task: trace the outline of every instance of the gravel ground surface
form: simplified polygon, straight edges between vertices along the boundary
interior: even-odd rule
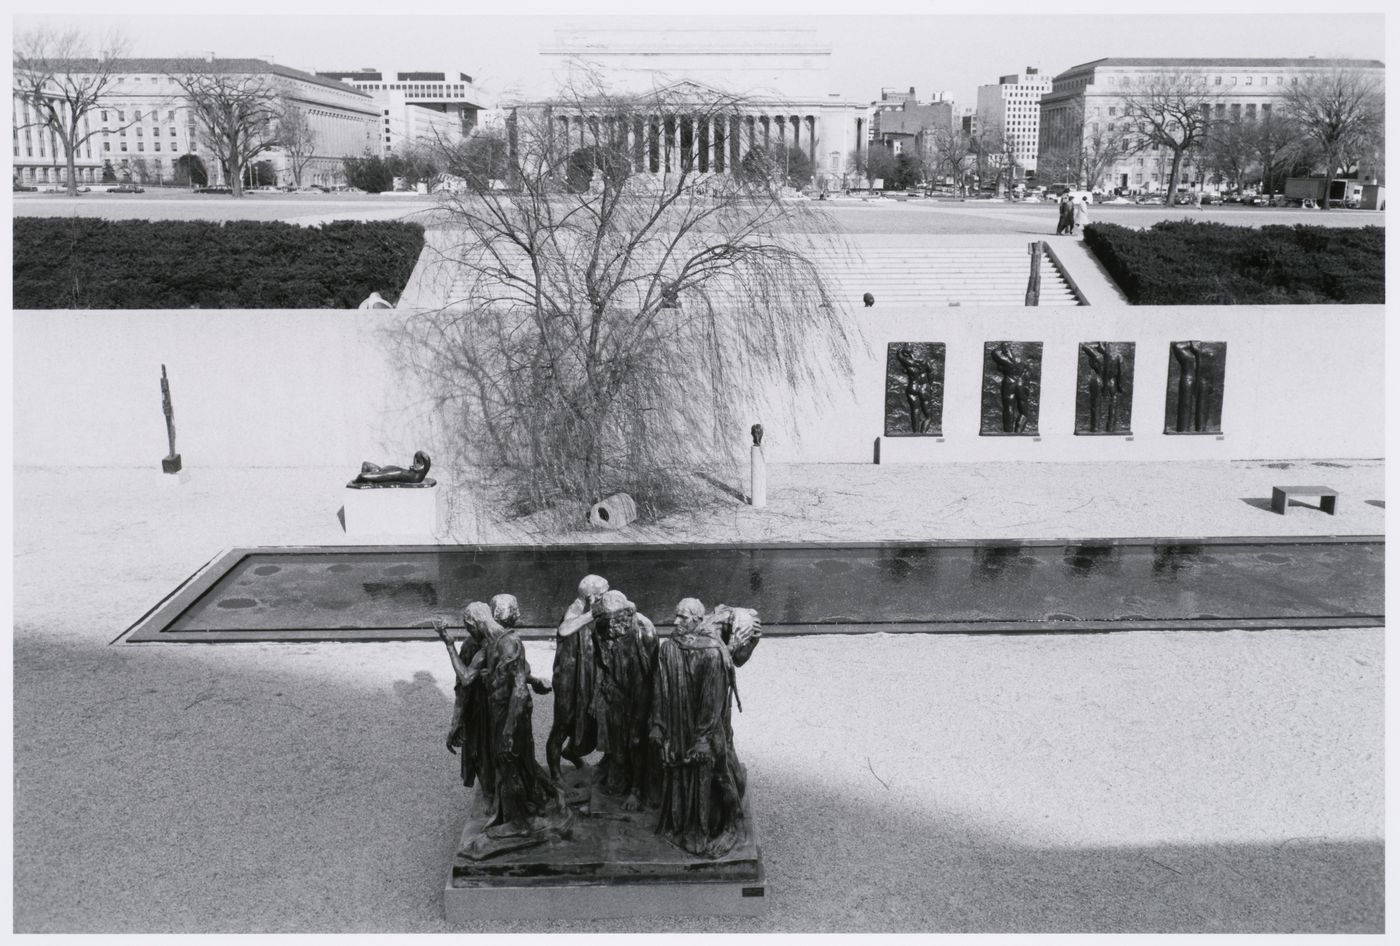
[[[763,920],[701,919],[490,924],[478,932],[1380,932],[1383,927],[1383,629],[1317,631],[1127,632],[1103,635],[880,635],[769,640],[740,673],[744,707],[735,724],[767,870],[771,912]],[[197,470],[183,487],[151,470],[15,470],[14,917],[17,932],[446,932],[440,895],[466,801],[442,742],[451,708],[451,673],[440,645],[422,644],[109,645],[122,630],[218,550],[234,545],[346,542],[336,517],[343,470]],[[899,501],[927,469],[774,465],[767,511],[729,500],[703,518],[657,524],[622,539],[932,538],[1382,533],[1383,465],[1372,460],[1280,469],[1262,464],[1034,464],[938,469],[949,503],[914,515]],[[1278,477],[1325,481],[1343,491],[1337,517],[1299,508],[1280,518],[1261,506]],[[478,537],[513,538],[467,513],[455,519]],[[549,668],[553,645],[526,645],[536,672]],[[1030,480],[1038,484],[1035,504],[1000,499]],[[536,701],[536,733],[548,727],[551,699]]]

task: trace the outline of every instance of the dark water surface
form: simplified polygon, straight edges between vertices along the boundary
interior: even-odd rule
[[[773,631],[898,630],[1088,630],[1140,626],[1309,626],[1309,622],[1379,623],[1383,615],[1384,542],[1369,538],[1334,540],[1095,541],[1078,543],[1006,543],[724,547],[599,546],[530,548],[425,547],[239,550],[224,576],[206,575],[156,609],[131,639],[420,638],[433,615],[446,615],[455,625],[465,604],[507,591],[521,601],[521,628],[554,628],[585,573],[602,574],[659,625],[669,624],[677,601],[684,597],[757,608],[765,627]]]

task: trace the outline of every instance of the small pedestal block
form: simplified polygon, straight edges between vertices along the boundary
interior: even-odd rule
[[[581,791],[588,802],[578,807],[571,838],[474,862],[459,853],[454,859],[443,896],[447,921],[463,925],[483,920],[516,919],[584,919],[659,916],[761,916],[767,911],[766,888],[748,800],[744,799],[744,836],[728,854],[712,861],[689,855],[654,833],[656,811],[624,812],[615,800],[588,786],[589,773],[564,771],[571,798]],[[481,832],[486,822],[476,803],[461,836],[460,850]]]
[[[177,453],[163,458],[161,462],[162,466],[162,471],[167,474],[172,474],[179,473],[182,468],[182,464],[181,455]]]
[[[347,535],[411,535],[431,538],[438,532],[440,484],[429,486],[402,486],[367,488],[344,488],[345,531]]]
[[[762,446],[755,444],[751,449],[751,477],[750,504],[758,509],[766,506],[766,464]]]

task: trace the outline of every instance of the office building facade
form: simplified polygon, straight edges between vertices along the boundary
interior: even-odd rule
[[[476,127],[481,106],[479,94],[471,75],[459,71],[454,80],[445,72],[411,71],[386,72],[371,68],[353,71],[317,72],[316,76],[344,83],[370,96],[380,111],[375,143],[380,153],[388,154],[408,141],[418,140],[449,143],[461,141]]]
[[[1042,96],[1052,89],[1051,76],[1040,74],[1036,68],[1027,67],[1023,73],[1001,76],[996,84],[978,86],[976,110],[978,133],[989,141],[997,142],[1002,155],[1014,156],[1018,178],[1035,175],[1039,145],[1039,130]]]
[[[93,132],[77,149],[74,175],[80,184],[100,184],[108,167],[120,180],[157,184],[174,183],[176,161],[187,155],[199,158],[212,184],[225,183],[225,171],[213,149],[209,147],[191,104],[175,77],[191,70],[190,59],[120,59],[114,79],[98,103],[84,118],[84,132]],[[302,183],[336,183],[343,180],[343,156],[362,154],[373,142],[379,116],[370,97],[352,88],[294,69],[256,59],[210,59],[201,60],[197,68],[269,86],[278,92],[286,106],[302,112],[314,143],[302,175]],[[67,181],[66,154],[53,132],[37,125],[38,117],[28,103],[16,96],[13,104],[14,180],[27,185],[61,185]],[[281,183],[289,183],[293,177],[287,154],[274,148],[255,159],[272,161]],[[75,68],[96,68],[96,62],[78,60]]]
[[[1373,74],[1384,83],[1384,64],[1376,60],[1308,59],[1105,58],[1078,65],[1054,77],[1052,89],[1042,97],[1039,136],[1039,160],[1044,163],[1050,154],[1070,152],[1098,136],[1133,131],[1125,120],[1125,102],[1155,81],[1180,81],[1192,88],[1212,121],[1266,121],[1283,106],[1288,89],[1309,75],[1340,69],[1353,69]],[[1107,165],[1098,181],[1070,181],[1105,190],[1154,193],[1164,191],[1169,186],[1171,154],[1167,148],[1151,147],[1122,155]],[[1189,156],[1182,166],[1181,185],[1190,188],[1202,187],[1206,173]]]

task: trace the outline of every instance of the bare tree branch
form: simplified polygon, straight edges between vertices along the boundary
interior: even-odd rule
[[[204,142],[219,158],[234,197],[243,197],[243,173],[256,157],[280,144],[277,134],[285,105],[282,90],[271,75],[263,72],[239,72],[219,60],[180,60],[168,75],[184,93],[198,121]]]
[[[1134,150],[1160,149],[1169,152],[1171,166],[1165,199],[1168,205],[1175,203],[1183,161],[1204,145],[1209,122],[1208,111],[1209,98],[1204,75],[1178,71],[1143,74],[1122,96],[1124,117],[1135,129]]]
[[[67,170],[67,195],[77,196],[76,160],[79,147],[104,130],[119,130],[134,124],[135,120],[114,126],[92,126],[91,115],[120,81],[122,72],[121,59],[128,45],[120,32],[94,38],[77,29],[59,30],[45,27],[21,34],[14,41],[12,68],[13,95],[29,114],[28,120],[21,118],[16,127],[23,130],[38,128],[41,133],[51,133],[64,150]]]
[[[1378,161],[1384,143],[1384,91],[1379,78],[1360,69],[1340,66],[1320,71],[1305,73],[1298,82],[1287,87],[1284,94],[1283,113],[1303,137],[1311,141],[1319,150],[1327,185],[1322,206],[1327,209],[1331,182],[1338,174],[1364,159]]]
[[[693,469],[735,465],[744,432],[775,396],[788,400],[788,410],[840,388],[849,362],[849,340],[811,251],[834,236],[810,205],[784,199],[781,178],[734,167],[731,129],[746,104],[737,97],[688,86],[637,96],[612,96],[597,84],[579,82],[550,103],[518,109],[509,134],[479,133],[443,162],[462,183],[441,198],[446,226],[457,232],[449,264],[456,271],[453,302],[445,309],[420,316],[401,341],[401,354],[428,384],[455,431],[456,464],[519,514],[548,509],[569,514],[613,491],[626,490],[651,514],[689,500]],[[718,172],[714,151],[722,149],[725,173]]]

